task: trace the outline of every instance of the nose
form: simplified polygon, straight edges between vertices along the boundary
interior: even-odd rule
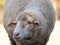
[[[18,34],[20,33],[16,32],[12,34],[15,36],[15,37],[20,35]]]

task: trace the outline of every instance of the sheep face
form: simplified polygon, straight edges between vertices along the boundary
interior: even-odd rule
[[[16,21],[17,21],[16,27],[13,33],[13,37],[18,38],[21,40],[24,39],[28,39],[28,41],[31,37],[32,39],[32,35],[34,38],[36,35],[34,37],[32,33],[34,33],[32,32],[36,30],[37,29],[33,29],[37,26],[38,26],[38,22],[36,20],[38,19],[35,19],[31,16],[33,15],[25,14],[21,14],[21,15],[17,17]],[[35,33],[36,33],[36,32],[35,31]]]

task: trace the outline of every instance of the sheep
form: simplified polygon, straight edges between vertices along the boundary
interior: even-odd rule
[[[8,34],[9,38],[11,42],[11,45],[46,45],[47,41],[48,43],[49,37],[50,35],[53,30],[55,22],[55,12],[53,7],[50,1],[51,0],[6,0],[4,14],[3,19],[3,23],[6,30]]]

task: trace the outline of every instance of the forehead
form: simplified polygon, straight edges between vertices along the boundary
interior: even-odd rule
[[[16,20],[19,21],[33,21],[33,17],[29,15],[21,15],[17,17]]]
[[[33,21],[33,17],[32,17],[28,15],[26,17],[27,21]]]

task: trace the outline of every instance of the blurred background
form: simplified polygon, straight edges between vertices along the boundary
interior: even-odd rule
[[[51,0],[52,3],[56,13],[56,20],[54,29],[50,36],[50,38],[47,44],[48,45],[60,45],[60,0]],[[5,0],[0,0],[0,45],[10,45],[10,42],[7,34],[3,26],[3,20],[4,8]]]

